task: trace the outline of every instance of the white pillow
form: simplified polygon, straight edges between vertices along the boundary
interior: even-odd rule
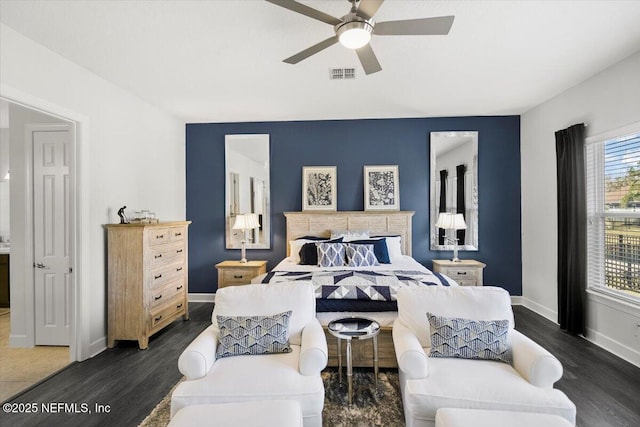
[[[332,230],[331,239],[334,239],[342,237],[343,238],[343,242],[347,242],[352,240],[356,240],[365,239],[369,238],[369,230]]]
[[[384,236],[386,240],[389,257],[391,263],[393,263],[401,261],[403,257],[401,242],[401,236]]]

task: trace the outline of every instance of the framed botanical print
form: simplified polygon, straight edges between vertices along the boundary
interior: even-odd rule
[[[337,168],[334,166],[303,166],[302,189],[302,211],[316,210],[321,211],[333,211],[337,210]]]
[[[397,165],[382,165],[380,166],[364,166],[364,210],[400,210],[399,191],[399,171]]]

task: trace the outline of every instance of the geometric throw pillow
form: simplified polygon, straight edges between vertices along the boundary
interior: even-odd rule
[[[509,320],[476,321],[467,319],[442,317],[427,313],[429,320],[432,346],[428,357],[443,357],[473,359],[496,360],[511,363],[511,356],[508,344]]]
[[[326,267],[343,266],[345,262],[345,249],[342,243],[333,243],[324,242],[320,243],[316,243],[317,248],[318,262],[318,266],[322,267]]]
[[[375,256],[373,244],[359,244],[345,243],[347,262],[347,267],[357,267],[376,266],[380,264]]]
[[[299,264],[302,265],[312,265],[316,266],[318,263],[318,254],[316,244],[320,242],[335,243],[341,242],[342,238],[331,240],[321,240],[314,242],[305,243],[302,247],[299,252],[300,261]]]
[[[350,241],[349,244],[372,244],[374,253],[379,263],[390,263],[389,253],[385,237],[377,239],[371,239]]]
[[[220,333],[219,344],[216,351],[216,359],[224,357],[240,355],[253,355],[279,353],[288,353],[292,351],[289,343],[288,332],[289,321],[292,311],[288,311],[269,316],[216,316]]]

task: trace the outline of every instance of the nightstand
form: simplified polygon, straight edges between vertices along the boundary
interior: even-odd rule
[[[450,260],[432,260],[433,270],[435,272],[444,274],[457,282],[460,286],[483,286],[483,270],[486,265],[484,263],[474,260],[465,259],[458,262],[454,262]]]
[[[250,284],[252,279],[266,272],[267,261],[250,261],[243,263],[239,261],[228,261],[230,260],[219,263],[215,265],[218,270],[218,289],[230,286],[245,285]]]

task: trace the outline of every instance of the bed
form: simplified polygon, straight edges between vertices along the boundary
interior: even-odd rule
[[[393,322],[397,316],[397,306],[394,293],[400,286],[456,286],[455,282],[448,277],[432,272],[411,257],[412,211],[356,212],[338,212],[286,212],[286,242],[297,242],[287,246],[287,257],[269,272],[254,279],[253,283],[271,284],[286,281],[309,281],[313,283],[316,293],[317,316],[324,328],[329,346],[329,366],[337,366],[337,351],[336,340],[326,330],[327,323],[338,317],[353,316],[364,316],[377,320],[381,326],[378,344],[380,367],[397,367],[391,332]],[[388,244],[390,263],[361,267],[301,265],[297,253],[304,242],[309,243],[315,238],[329,239],[336,230],[357,233],[367,231],[370,239],[383,239]],[[353,343],[353,366],[367,367],[373,365],[371,341],[357,341]]]

